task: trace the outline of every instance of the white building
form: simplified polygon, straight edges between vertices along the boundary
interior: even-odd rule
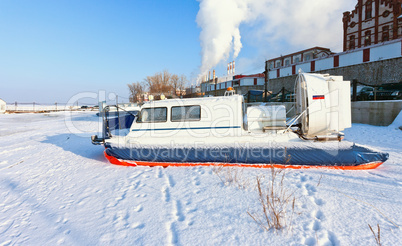
[[[398,58],[402,58],[402,38],[381,43],[375,44],[367,47],[355,48],[355,49],[344,52],[333,54],[327,57],[315,58],[317,59],[302,62],[289,66],[281,67],[270,69],[269,74],[270,79],[294,75],[301,69],[304,72],[320,72],[318,71],[341,67],[345,67],[382,60]],[[267,61],[265,66],[269,66],[268,61]]]
[[[315,47],[297,52],[283,56],[271,59],[267,61],[267,64],[270,70],[271,70],[283,67],[288,67],[298,63],[305,62],[319,58],[322,58],[327,57],[334,54],[329,48],[318,47]]]
[[[4,114],[6,111],[6,102],[4,100],[0,99],[0,114]]]

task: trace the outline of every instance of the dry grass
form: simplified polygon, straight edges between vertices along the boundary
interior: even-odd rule
[[[377,236],[370,224],[368,224],[368,225],[370,229],[373,234],[374,238],[376,242],[376,245],[380,246],[382,245],[381,243],[380,228],[379,224],[377,224]]]
[[[322,173],[317,184],[317,188],[320,184],[321,180],[323,176],[323,175]]]
[[[267,231],[272,229],[276,230],[280,230],[285,227],[291,225],[295,209],[295,205],[296,199],[293,192],[288,189],[284,184],[284,181],[286,173],[283,169],[277,169],[272,166],[266,183],[264,183],[264,177],[257,176],[256,178],[258,194],[261,211],[252,213],[248,211],[249,216],[262,228]]]
[[[250,184],[249,180],[245,177],[243,172],[245,168],[233,167],[226,167],[222,165],[217,165],[212,168],[212,170],[219,178],[222,183],[226,186],[234,186],[240,189],[246,189],[249,185]]]

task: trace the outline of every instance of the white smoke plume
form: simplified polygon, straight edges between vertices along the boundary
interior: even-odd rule
[[[231,52],[233,52],[233,59],[237,57],[242,47],[240,32],[239,28],[240,24],[248,19],[248,12],[247,1],[241,0],[200,0],[200,9],[197,15],[197,23],[202,29],[200,35],[200,39],[202,51],[202,57],[201,74],[206,74],[209,69],[219,63],[220,61],[228,59]]]
[[[338,49],[342,46],[342,13],[353,9],[357,1],[342,0],[226,0],[200,0],[200,7],[196,20],[199,27],[201,27],[200,40],[202,51],[202,57],[201,74],[206,74],[208,70],[222,62],[234,59],[238,56],[242,48],[240,25],[245,29],[253,30],[253,32],[246,32],[261,51],[265,55],[279,55],[271,53],[276,47],[269,47],[285,42],[289,45],[288,50],[278,51],[286,53],[293,49],[306,48],[320,46]]]

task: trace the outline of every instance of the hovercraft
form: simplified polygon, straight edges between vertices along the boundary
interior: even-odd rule
[[[182,99],[171,99],[147,102],[142,105],[137,116],[126,114],[122,117],[109,118],[104,116],[102,137],[92,136],[92,144],[103,144],[105,148],[105,157],[113,164],[129,166],[209,166],[214,165],[248,167],[302,168],[325,168],[350,170],[373,169],[385,162],[388,158],[388,154],[344,140],[342,130],[351,126],[350,81],[344,81],[342,76],[300,73],[296,79],[295,94],[296,100],[295,104],[296,114],[293,118],[287,121],[285,105],[265,103],[258,105],[245,103],[242,95],[237,95],[230,89],[224,96]]]

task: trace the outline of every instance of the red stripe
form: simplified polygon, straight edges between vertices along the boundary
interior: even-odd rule
[[[265,168],[272,168],[270,167],[278,168],[301,169],[308,169],[312,168],[319,169],[319,168],[324,169],[329,169],[352,170],[361,170],[374,169],[384,163],[382,162],[375,162],[364,164],[357,166],[321,166],[313,165],[315,166],[301,165],[294,165],[272,164],[246,164],[224,163],[179,163],[157,162],[133,161],[128,161],[120,160],[112,156],[109,156],[105,150],[104,154],[111,164],[119,165],[124,166],[148,166],[152,167],[157,166],[167,167],[169,166],[180,167],[203,166],[214,166],[237,167],[242,167]]]

